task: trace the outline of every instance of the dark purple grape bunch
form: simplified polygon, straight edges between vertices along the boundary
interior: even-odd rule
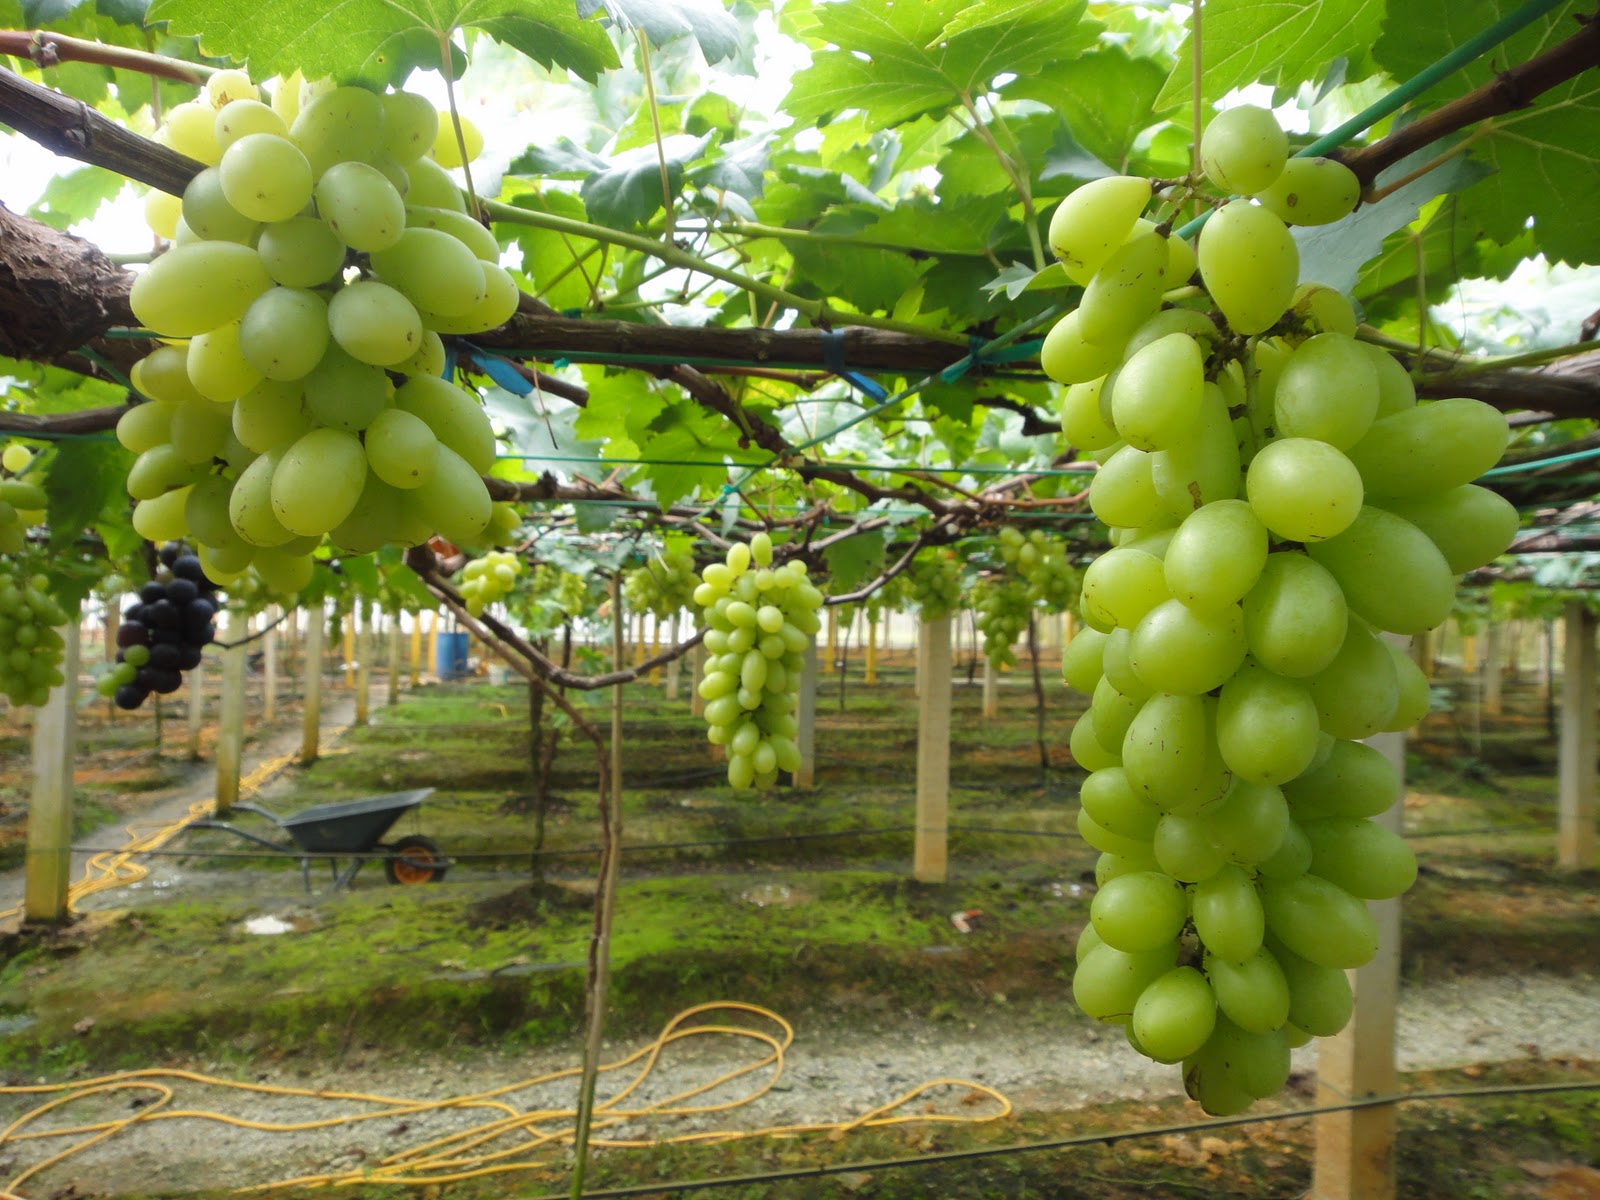
[[[138,601],[124,610],[117,638],[118,651],[115,667],[100,683],[100,690],[124,710],[138,709],[152,692],[164,695],[176,691],[182,684],[183,673],[194,669],[201,661],[203,647],[216,639],[215,617],[221,606],[216,584],[204,575],[199,559],[180,543],[169,543],[160,550],[162,569],[155,580],[141,587]]]

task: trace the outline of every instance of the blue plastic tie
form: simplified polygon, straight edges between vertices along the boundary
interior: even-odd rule
[[[851,369],[846,364],[844,352],[844,330],[824,330],[821,335],[824,365],[829,372],[844,380],[875,402],[881,402],[889,395],[888,391],[874,380]]]
[[[534,384],[520,373],[516,369],[508,360],[500,356],[475,349],[473,356],[476,363],[496,384],[504,390],[519,396],[528,396],[534,392]]]

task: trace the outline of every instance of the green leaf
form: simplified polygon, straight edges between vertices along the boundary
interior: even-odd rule
[[[577,436],[605,443],[607,455],[611,457],[636,457],[639,439],[649,440],[651,424],[667,406],[667,395],[652,388],[644,375],[637,372],[606,372],[603,368],[593,367],[584,371],[590,394],[588,403],[575,418],[574,431]]]
[[[960,422],[969,421],[973,412],[977,389],[969,380],[959,380],[952,383],[935,383],[923,389],[919,394],[923,408],[930,416],[939,415]]]
[[[884,242],[905,247],[920,254],[949,255],[983,255],[992,246],[994,230],[1005,218],[1014,197],[1003,194],[987,196],[958,196],[936,200],[924,194],[908,197],[861,231],[863,236],[875,242]]]
[[[740,47],[741,30],[738,20],[714,0],[578,0],[578,13],[586,17],[602,7],[610,18],[625,28],[643,30],[652,45],[658,47],[675,38],[691,35],[698,44],[707,62],[714,63],[732,56]]]
[[[877,530],[836,542],[824,549],[823,556],[829,575],[829,591],[837,594],[851,591],[876,578],[884,570],[887,554],[888,530]]]
[[[134,459],[117,442],[83,438],[66,440],[57,443],[43,482],[47,497],[47,515],[52,552],[60,553],[71,547],[86,529],[93,527],[108,507],[114,505],[119,512],[128,512],[124,481]]]
[[[1459,157],[1422,176],[1373,205],[1363,205],[1347,218],[1330,225],[1294,228],[1292,232],[1300,251],[1301,280],[1323,283],[1345,293],[1354,291],[1361,266],[1379,255],[1387,236],[1413,222],[1424,204],[1442,192],[1456,192],[1485,177],[1485,168]],[[1438,146],[1430,146],[1413,154],[1384,173],[1399,179],[1438,153]]]
[[[1488,120],[1473,130],[1472,156],[1492,169],[1492,176],[1463,197],[1462,219],[1480,226],[1489,237],[1504,244],[1516,239],[1531,212],[1540,249],[1549,259],[1577,263],[1600,263],[1600,235],[1591,214],[1595,178],[1600,165],[1600,73],[1590,70],[1538,97],[1530,106]],[[1395,75],[1409,75],[1518,6],[1493,0],[1416,0],[1404,22],[1392,22],[1374,50],[1380,62]],[[1583,5],[1569,3],[1534,22],[1492,52],[1437,84],[1424,98],[1429,105],[1443,104],[1492,79],[1498,71],[1533,57],[1575,33],[1574,14],[1585,11]]]
[[[598,22],[580,19],[569,0],[332,0],[308,5],[299,0],[154,0],[147,15],[150,22],[167,22],[172,33],[198,35],[205,53],[249,62],[252,72],[261,77],[302,69],[307,77],[333,76],[342,82],[396,83],[423,61],[439,62],[440,41],[460,29],[477,28],[549,68],[564,68],[589,81],[620,64],[608,35]]]
[[[763,193],[770,162],[771,135],[759,134],[723,144],[710,164],[693,172],[690,179],[699,186],[719,188],[750,200],[759,199]]]
[[[990,0],[974,5],[962,0],[925,0],[921,3],[897,3],[893,0],[856,0],[818,6],[815,36],[838,48],[815,52],[811,66],[797,74],[782,109],[800,123],[824,124],[846,109],[859,109],[880,127],[893,126],[928,112],[954,107],[987,91],[995,78],[1003,73],[1029,73],[1058,58],[1085,10],[1083,0]]]
[[[1014,262],[983,287],[991,296],[1003,291],[1009,300],[1015,300],[1027,291],[1074,287],[1073,281],[1068,278],[1063,265],[1057,262],[1037,272],[1032,266]]]
[[[28,209],[28,215],[58,230],[65,230],[77,223],[93,217],[103,203],[114,198],[120,193],[126,182],[122,176],[100,167],[88,166],[53,176],[37,202]]]
[[[1207,0],[1204,10],[1202,91],[1205,102],[1215,102],[1233,89],[1260,81],[1286,88],[1317,77],[1325,65],[1340,55],[1355,57],[1377,41],[1386,13],[1386,0],[1306,0],[1288,5],[1254,0]],[[1160,110],[1188,103],[1192,86],[1193,43],[1191,38],[1184,43],[1177,63],[1155,101]],[[1408,1],[1399,14],[1404,24],[1431,35],[1435,31]],[[1455,0],[1438,0],[1448,6]]]
[[[590,300],[589,280],[599,268],[599,256],[589,253],[598,245],[590,239],[519,225],[514,239],[522,252],[521,272],[533,284],[528,290],[559,311],[586,307]],[[585,207],[577,194],[553,189],[537,193],[525,192],[513,196],[510,202],[517,207],[579,220],[587,219]],[[506,188],[517,182],[507,177]]]
[[[1076,143],[1101,162],[1116,167],[1126,161],[1138,135],[1154,121],[1153,105],[1165,78],[1165,69],[1151,60],[1130,58],[1121,48],[1111,45],[1092,54],[1055,63],[1007,84],[1002,92],[1005,97],[1034,100],[1052,107],[1064,119]]]
[[[617,155],[585,180],[580,191],[591,219],[596,223],[617,229],[631,229],[647,220],[665,204],[660,162],[665,158],[668,196],[675,198],[681,189],[686,166],[700,157],[711,138],[709,134],[696,137],[685,134],[664,138],[659,155],[656,145],[643,146]]]

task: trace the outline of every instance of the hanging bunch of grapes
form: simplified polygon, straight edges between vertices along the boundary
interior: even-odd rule
[[[1371,820],[1398,801],[1399,779],[1384,757],[1360,739],[1408,727],[1428,711],[1428,684],[1406,654],[1382,635],[1424,633],[1447,619],[1458,577],[1502,553],[1518,525],[1510,504],[1471,482],[1500,457],[1509,436],[1501,413],[1470,398],[1418,403],[1407,370],[1383,350],[1357,340],[1350,303],[1329,288],[1300,284],[1296,245],[1285,225],[1334,222],[1351,211],[1360,192],[1354,175],[1334,161],[1286,158],[1287,141],[1268,112],[1245,106],[1216,117],[1200,147],[1210,184],[1233,198],[1213,211],[1195,249],[1141,215],[1152,196],[1149,180],[1114,176],[1080,187],[1055,212],[1050,239],[1068,274],[1085,288],[1080,307],[1052,328],[1041,353],[1047,372],[1067,385],[1062,422],[1071,442],[1100,460],[1089,501],[1114,543],[1084,574],[1080,609],[1087,627],[1066,650],[1065,676],[1094,700],[1071,734],[1073,756],[1092,773],[1082,788],[1081,832],[1101,852],[1091,924],[1081,940],[1073,993],[1090,1016],[1125,1026],[1131,1045],[1158,1062],[1181,1063],[1188,1092],[1210,1113],[1235,1113],[1284,1085],[1292,1045],[1340,1031],[1352,1010],[1346,971],[1371,959],[1379,941],[1365,901],[1403,893],[1416,873],[1405,842]],[[1163,293],[1188,283],[1198,266],[1201,295],[1167,303]]]
[[[491,551],[485,556],[467,561],[461,571],[460,594],[470,614],[475,617],[480,615],[489,604],[496,603],[510,593],[521,572],[521,560],[517,555],[500,551]]]
[[[779,567],[772,566],[772,543],[767,534],[758,532],[748,544],[732,545],[724,562],[708,564],[691,599],[704,610],[706,648],[710,655],[698,692],[704,699],[709,741],[728,748],[728,781],[735,790],[772,787],[780,770],[793,772],[800,764],[795,711],[805,652],[821,625],[818,615],[824,595],[809,582],[805,564],[796,558]]]
[[[926,621],[948,618],[963,606],[964,575],[963,564],[953,549],[946,547],[918,554],[908,569],[900,578],[906,579],[906,596]]]
[[[148,402],[128,410],[117,436],[138,458],[128,477],[136,530],[151,541],[190,536],[209,575],[223,581],[253,564],[283,589],[325,535],[352,553],[423,542],[436,533],[457,544],[477,544],[495,516],[482,478],[495,459],[495,434],[474,395],[446,380],[443,335],[496,328],[515,312],[519,295],[493,235],[468,212],[461,190],[445,168],[460,164],[455,131],[423,97],[287,79],[264,104],[256,87],[239,71],[213,74],[201,99],[174,108],[157,137],[206,165],[178,200],[152,193],[145,210],[155,232],[173,243],[134,282],[129,303],[142,325],[170,339],[135,365],[131,381]]]
[[[692,605],[695,590],[701,581],[697,575],[692,554],[686,551],[667,551],[652,555],[645,565],[626,573],[623,582],[623,596],[628,609],[633,612],[648,612],[664,622]]]
[[[184,674],[200,664],[203,647],[216,639],[215,617],[221,606],[214,584],[206,576],[197,557],[178,544],[163,546],[160,556],[162,568],[156,579],[140,588],[138,601],[123,612],[117,636],[118,650],[114,666],[97,684],[100,694],[114,701],[119,708],[130,710],[140,707],[151,693],[168,694],[180,688]]]

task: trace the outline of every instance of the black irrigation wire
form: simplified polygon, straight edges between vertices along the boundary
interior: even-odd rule
[[[1600,1091],[1600,1080],[1581,1082],[1442,1089],[1374,1096],[1332,1105],[1324,1105],[1118,1131],[1084,1134],[1038,1142],[940,1152],[912,1157],[868,1160],[797,1168],[766,1173],[662,1182],[582,1191],[586,1200],[604,1200],[647,1195],[660,1195],[781,1182],[852,1173],[862,1173],[1010,1156],[1018,1154],[1102,1145],[1108,1147],[1126,1141],[1195,1133],[1412,1103],[1458,1099],[1473,1100],[1507,1096],[1538,1095]],[[525,1200],[569,1200],[569,1192],[529,1196]]]

